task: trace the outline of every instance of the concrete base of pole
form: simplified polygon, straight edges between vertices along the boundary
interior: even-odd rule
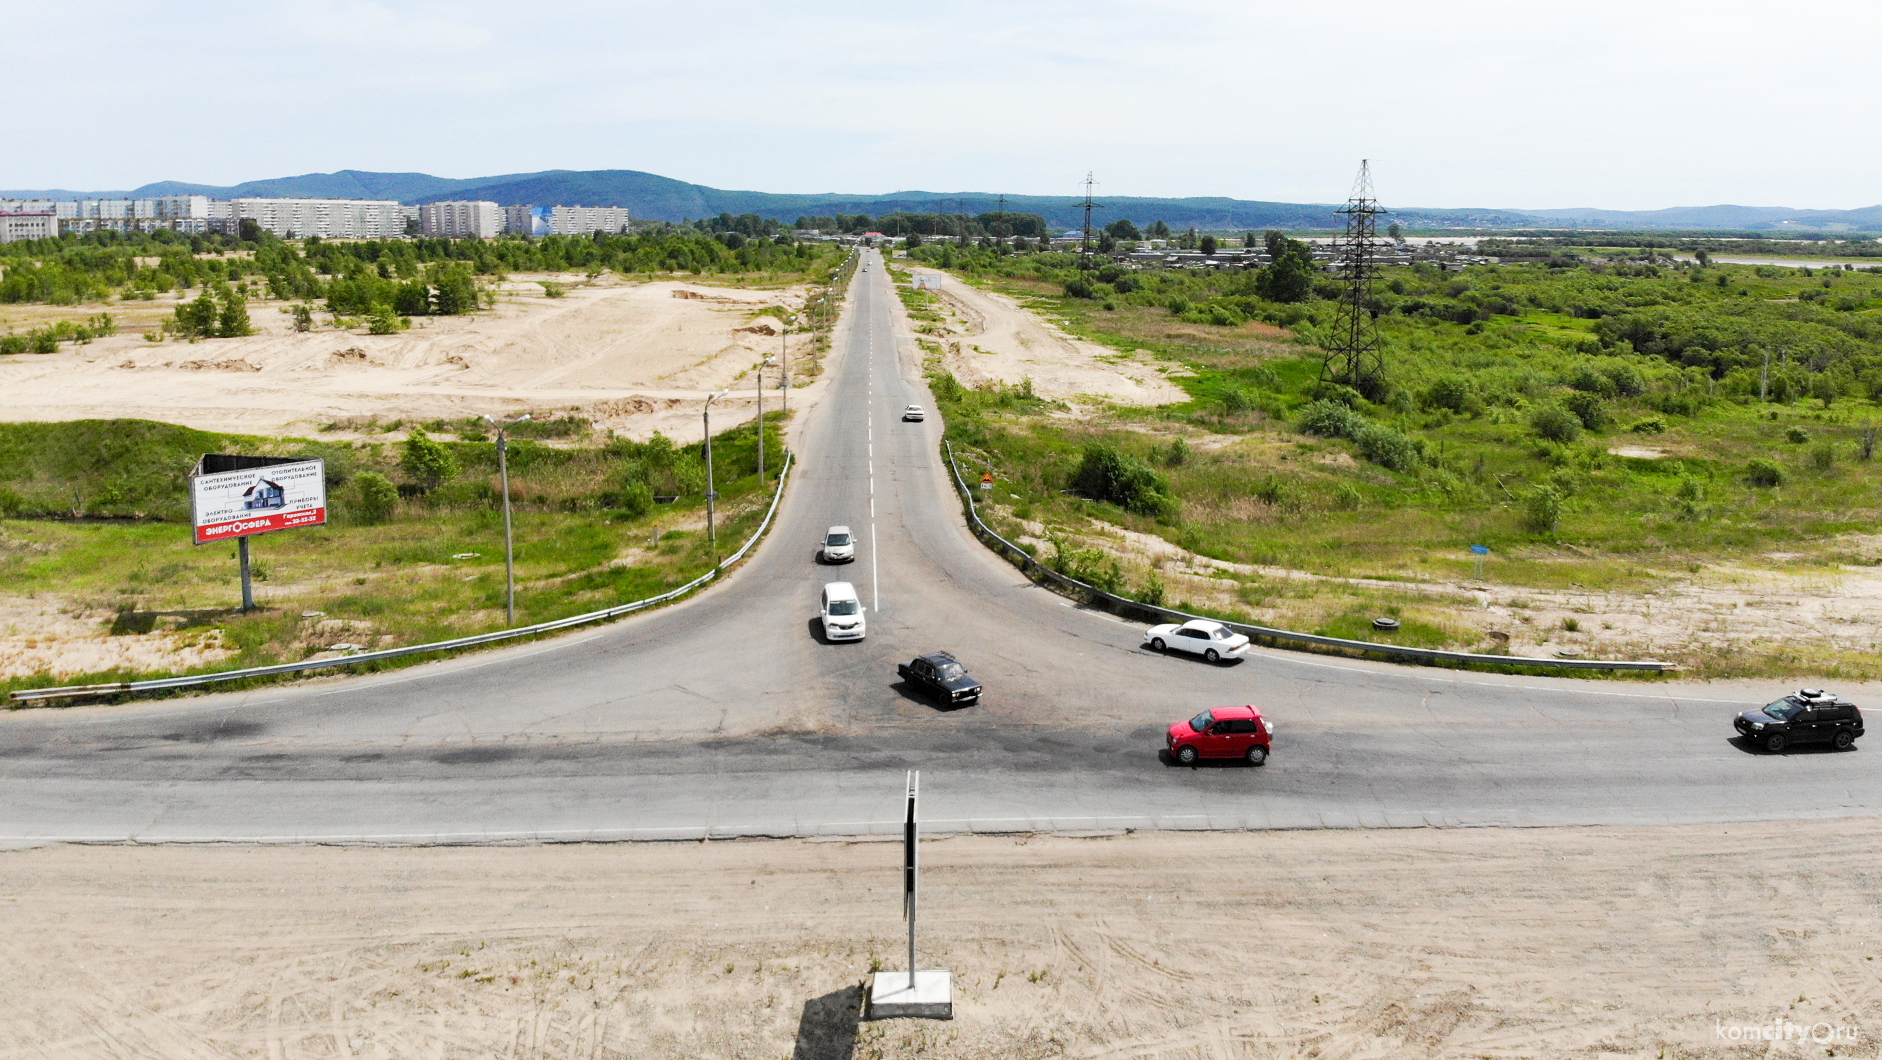
[[[879,971],[874,974],[869,992],[865,1019],[912,1018],[952,1019],[952,997],[951,974],[948,970],[923,970],[915,972],[912,990],[909,981],[909,973],[902,971]]]

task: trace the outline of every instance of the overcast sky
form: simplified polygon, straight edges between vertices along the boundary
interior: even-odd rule
[[[466,177],[550,169],[637,169],[722,188],[788,192],[973,191],[1071,195],[1088,169],[1103,193],[1325,202],[1345,198],[1360,158],[1370,157],[1384,206],[1641,209],[1721,203],[1845,209],[1877,203],[1882,68],[1873,59],[1882,13],[1874,0],[1821,0],[1808,4],[1626,0],[1455,2],[1116,0],[673,2],[314,0],[0,1],[6,58],[0,69],[9,122],[0,188],[116,189],[166,179],[216,184],[346,168]]]

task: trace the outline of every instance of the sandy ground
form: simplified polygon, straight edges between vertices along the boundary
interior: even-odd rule
[[[1230,562],[1199,555],[1155,536],[1095,520],[1089,532],[1062,534],[1070,547],[1096,547],[1119,559],[1129,585],[1140,585],[1153,567],[1166,586],[1169,599],[1222,610],[1246,610],[1261,624],[1284,629],[1310,629],[1320,621],[1312,594],[1267,593],[1264,606],[1253,606],[1238,595],[1242,584],[1224,573],[1307,586],[1317,583],[1350,587],[1415,602],[1425,609],[1418,617],[1438,617],[1479,635],[1462,650],[1506,649],[1513,655],[1547,659],[1568,648],[1588,658],[1689,660],[1694,653],[1724,656],[1743,651],[1807,653],[1825,649],[1853,653],[1882,651],[1882,567],[1849,565],[1812,567],[1803,575],[1778,569],[1788,555],[1765,556],[1773,566],[1708,565],[1653,592],[1543,589],[1497,583],[1494,564],[1486,567],[1486,580],[1336,578],[1285,568]],[[1017,539],[1050,558],[1054,547],[1040,522],[1021,522],[1027,531]],[[1882,556],[1882,536],[1848,536],[1838,540],[1851,551]]]
[[[239,654],[236,648],[223,643],[219,629],[183,629],[180,622],[163,623],[164,628],[144,633],[110,634],[115,612],[78,607],[68,598],[46,593],[31,597],[0,595],[0,679],[48,672],[56,674],[93,673],[119,668],[145,671],[174,670],[207,665]]]
[[[1453,830],[956,838],[924,845],[923,963],[955,974],[955,1020],[856,1022],[856,1003],[873,961],[894,966],[903,950],[898,844],[781,842],[458,849],[54,848],[1,854],[0,1058],[753,1057],[987,1057],[1184,1058],[1873,1056],[1882,1026],[1882,937],[1873,818],[1791,824],[1657,829]],[[1745,1043],[1743,1029],[1784,1022],[1845,1038],[1825,1045]]]
[[[727,426],[755,416],[753,365],[780,350],[779,320],[763,310],[781,304],[793,311],[803,302],[804,290],[761,291],[668,281],[629,284],[608,276],[591,285],[572,275],[565,298],[547,299],[537,281],[511,280],[497,309],[464,317],[416,318],[413,329],[388,337],[326,328],[327,313],[315,313],[322,329],[297,335],[283,303],[250,303],[257,334],[246,338],[148,343],[136,323],[167,306],[157,303],[78,307],[33,307],[45,311],[8,322],[25,327],[40,318],[79,319],[107,308],[125,319],[119,335],[47,354],[0,358],[0,420],[55,420],[113,416],[149,418],[217,431],[311,435],[332,422],[447,418],[526,411],[578,412],[602,427],[642,439],[657,429],[685,437],[697,432],[703,396],[724,386],[737,388],[720,404]],[[792,337],[793,366],[805,369],[808,335]]]
[[[913,266],[911,274],[940,278],[939,298],[953,320],[946,336],[944,363],[965,385],[978,386],[991,382],[1012,385],[1030,377],[1038,395],[1075,404],[1089,404],[1098,401],[1130,405],[1158,405],[1187,401],[1189,395],[1163,377],[1172,366],[1154,361],[1148,354],[1123,355],[1112,349],[1072,337],[1003,294],[976,289],[951,274]]]

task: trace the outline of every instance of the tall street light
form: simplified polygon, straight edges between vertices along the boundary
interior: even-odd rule
[[[761,491],[765,482],[764,471],[765,443],[763,397],[763,371],[774,363],[774,358],[766,358],[757,369],[757,445],[758,449],[757,462],[758,479]]]
[[[706,398],[703,416],[704,426],[704,444],[708,481],[706,494],[708,521],[709,543],[716,559],[716,532],[714,518],[714,504],[717,495],[714,485],[710,425],[710,408],[712,401],[722,397],[729,392],[729,388],[710,395]]]
[[[781,367],[780,374],[782,410],[784,416],[788,421],[788,395],[790,378],[788,363],[788,325],[782,325],[780,333],[780,349]]]
[[[513,542],[510,493],[507,472],[507,440],[506,433],[508,428],[530,420],[530,414],[525,414],[519,418],[506,424],[501,424],[488,414],[483,417],[488,423],[497,428],[498,434],[497,447],[502,488],[505,532],[506,575],[506,622],[511,626],[515,625]]]

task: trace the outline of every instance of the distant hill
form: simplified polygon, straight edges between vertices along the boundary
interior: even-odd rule
[[[421,173],[385,173],[347,170],[247,182],[231,188],[162,180],[130,191],[0,190],[0,197],[57,199],[193,194],[215,197],[317,197],[391,199],[412,204],[473,197],[503,204],[625,206],[640,218],[675,222],[727,213],[751,213],[788,223],[803,215],[865,214],[875,217],[894,212],[982,214],[1000,209],[999,196],[991,193],[905,191],[873,195],[832,193],[788,194],[717,189],[634,170],[567,171],[558,170],[462,179],[443,178]],[[1411,228],[1505,229],[1510,228],[1659,229],[1757,231],[1882,231],[1882,207],[1823,211],[1722,205],[1633,212],[1584,208],[1550,210],[1402,208],[1387,217]],[[1208,231],[1340,228],[1337,204],[1280,203],[1216,197],[1163,198],[1106,196],[1094,214],[1096,224],[1127,217],[1142,227],[1160,219],[1177,230],[1194,226]],[[1082,225],[1083,213],[1075,196],[1008,195],[1004,206],[1009,212],[1040,214],[1057,230]]]

